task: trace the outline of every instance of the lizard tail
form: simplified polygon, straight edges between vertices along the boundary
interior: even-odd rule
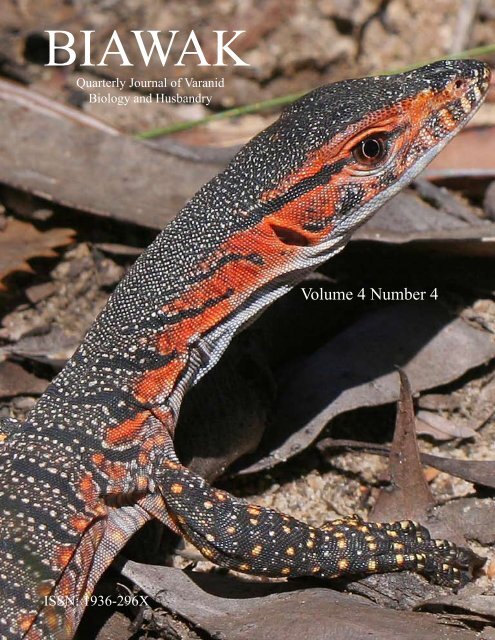
[[[97,605],[97,599],[92,599],[93,591],[100,577],[133,534],[152,518],[153,496],[148,496],[135,505],[108,508],[108,515],[94,521],[82,536],[71,557],[62,571],[58,580],[52,589],[43,600],[42,606],[23,637],[27,640],[71,640],[87,606]]]
[[[71,559],[61,574],[60,578],[51,594],[50,604],[42,609],[25,637],[28,640],[45,640],[53,638],[57,640],[69,640],[75,633],[86,607],[98,604],[98,599],[92,597],[95,586],[106,569],[134,534],[149,520],[156,518],[178,533],[174,523],[170,518],[161,495],[155,492],[145,496],[133,504],[116,507],[108,507],[108,515],[95,521],[82,537]]]

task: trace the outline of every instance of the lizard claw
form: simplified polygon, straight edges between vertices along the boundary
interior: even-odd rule
[[[354,540],[353,546],[361,551],[352,562],[338,563],[348,573],[382,573],[390,571],[411,570],[423,575],[436,584],[457,589],[468,583],[472,578],[474,572],[484,564],[485,560],[467,548],[460,547],[447,540],[432,539],[429,530],[417,522],[408,520],[385,523],[366,522],[354,516],[324,524],[321,531],[338,540],[344,538]],[[334,578],[345,572],[331,574]],[[347,546],[341,543],[342,550]]]
[[[441,552],[427,555],[423,574],[433,582],[442,586],[450,587],[455,590],[461,588],[471,581],[475,572],[484,565],[486,559],[478,555],[468,548],[462,547],[458,547],[450,542],[436,540],[436,548]]]

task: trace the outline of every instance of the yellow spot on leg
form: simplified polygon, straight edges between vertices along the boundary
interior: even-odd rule
[[[416,566],[418,570],[420,570],[424,569],[426,558],[424,554],[415,554]]]
[[[254,556],[258,556],[260,555],[262,550],[262,546],[258,544],[252,549],[251,554]]]
[[[177,494],[181,494],[183,490],[183,486],[182,485],[178,483],[175,483],[171,485],[171,489],[172,493]]]
[[[346,559],[341,559],[338,563],[338,567],[339,571],[343,572],[349,569],[349,561]]]

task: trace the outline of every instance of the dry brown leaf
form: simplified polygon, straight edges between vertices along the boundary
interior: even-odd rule
[[[463,175],[467,173],[476,173],[481,174],[486,171],[492,172],[495,165],[494,143],[495,131],[494,125],[484,127],[472,127],[461,132],[432,162],[423,175],[432,180],[450,171],[450,175]]]
[[[12,218],[8,222],[5,229],[0,232],[0,290],[5,288],[1,281],[8,275],[15,271],[33,271],[27,261],[36,257],[53,257],[57,255],[53,248],[64,246],[71,242],[75,233],[73,229],[61,228],[51,229],[45,232],[41,232],[31,224]]]
[[[400,394],[398,402],[394,438],[391,446],[389,460],[390,486],[380,492],[372,512],[373,521],[384,521],[396,519],[410,519],[424,521],[428,510],[436,503],[425,478],[421,464],[416,435],[414,410],[411,387],[408,379],[404,371],[399,368],[400,384]]]
[[[447,593],[435,598],[432,598],[422,603],[418,610],[423,611],[436,612],[443,611],[455,608],[458,616],[464,615],[486,618],[489,623],[495,622],[495,595],[481,593],[481,589],[470,586],[469,590],[463,591],[463,597],[459,598],[455,595]],[[480,636],[485,640],[490,640],[494,635],[484,635]],[[489,624],[488,630],[493,630],[493,624]]]
[[[30,373],[18,364],[13,362],[6,361],[0,363],[0,398],[4,398],[27,394],[38,395],[44,392],[49,381],[40,378]]]
[[[426,434],[437,440],[450,440],[456,438],[473,438],[476,434],[475,430],[470,426],[461,424],[431,411],[419,410],[416,416],[416,432],[423,435]]]
[[[353,235],[353,241],[370,241],[391,244],[408,244],[423,251],[432,250],[438,252],[478,256],[492,256],[495,248],[495,224],[491,221],[478,217],[475,209],[468,206],[451,192],[421,180],[416,183],[416,191],[408,189],[400,193],[380,208],[374,216]],[[490,204],[485,203],[485,208],[490,208]]]
[[[227,161],[201,161],[194,149],[185,149],[182,145],[174,144],[175,153],[163,151],[125,135],[78,110],[70,108],[11,82],[0,79],[0,182],[49,201],[114,219],[160,230],[169,222],[199,188],[225,167]]]
[[[386,640],[415,640],[419,638],[445,640],[475,640],[475,632],[458,628],[455,618],[451,619],[448,613],[439,618],[407,611],[393,611],[377,606],[360,596],[340,593],[325,587],[324,582],[314,587],[302,581],[274,584],[236,580],[229,576],[180,571],[176,568],[147,565],[127,561],[120,572],[167,610],[192,624],[195,629],[203,631],[205,636],[218,639],[239,640],[296,640],[305,637],[314,640],[360,640],[364,638]]]
[[[247,462],[241,473],[250,473],[272,467],[306,449],[334,417],[358,408],[383,405],[397,400],[396,365],[404,369],[415,392],[440,386],[458,378],[468,370],[495,358],[495,348],[489,333],[470,326],[462,319],[454,318],[440,305],[428,302],[385,307],[366,314],[295,365],[290,363],[280,375],[279,392],[272,413],[270,429],[261,447],[263,458]]]

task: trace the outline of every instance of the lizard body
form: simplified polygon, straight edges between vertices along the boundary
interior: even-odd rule
[[[75,354],[51,383],[21,427],[10,421],[4,423],[4,440],[0,450],[0,634],[1,638],[71,639],[98,578],[130,537],[153,516],[190,539],[209,559],[238,570],[272,576],[314,575],[324,577],[347,574],[412,569],[427,574],[440,583],[455,585],[466,581],[467,552],[447,542],[430,540],[427,530],[412,522],[373,524],[349,518],[316,528],[274,511],[248,504],[214,488],[180,464],[173,449],[174,430],[184,393],[214,366],[237,330],[307,273],[343,248],[354,230],[420,171],[477,110],[488,87],[489,73],[486,65],[472,61],[443,61],[405,74],[345,81],[314,90],[285,110],[279,120],[248,143],[221,174],[204,186],[148,248],[118,286]],[[73,606],[47,605],[45,597],[76,598]]]

